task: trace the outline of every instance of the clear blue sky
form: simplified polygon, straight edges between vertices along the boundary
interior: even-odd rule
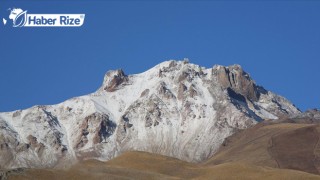
[[[189,58],[192,63],[211,68],[214,64],[228,65],[237,63],[241,65],[256,81],[260,85],[289,99],[298,107],[303,110],[310,108],[319,108],[320,96],[320,1],[268,1],[226,1],[167,1],[163,2],[157,1],[73,1],[23,1],[1,0],[0,5],[0,15],[1,19],[0,32],[0,112],[26,108],[39,104],[53,104],[61,102],[69,98],[86,94],[95,91],[101,84],[106,71],[112,69],[123,68],[127,74],[138,73],[142,72],[165,60]],[[7,8],[18,7],[31,13],[86,13],[85,25],[80,28],[15,28],[3,26],[2,17],[8,18]]]

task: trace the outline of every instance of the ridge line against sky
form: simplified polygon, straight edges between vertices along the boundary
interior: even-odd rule
[[[302,110],[313,108],[319,108],[320,90],[319,78],[320,56],[320,1],[267,1],[229,1],[225,2],[219,1],[167,1],[163,2],[157,1],[89,1],[1,1],[0,6],[0,17],[8,20],[9,8],[17,7],[32,13],[86,13],[86,19],[82,28],[14,28],[7,25],[0,24],[0,112],[27,108],[34,105],[53,104],[59,103],[73,97],[87,94],[95,91],[102,83],[104,74],[109,70],[121,68],[128,74],[140,73],[165,60],[189,58],[191,63],[209,68],[216,64],[225,65],[240,64],[258,84],[288,99]]]

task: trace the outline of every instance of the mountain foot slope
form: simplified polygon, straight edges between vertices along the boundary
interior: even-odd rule
[[[237,133],[226,139],[218,152],[211,159],[206,162],[207,165],[211,165],[232,162],[246,163],[277,168],[291,169],[303,171],[316,174],[320,174],[320,148],[319,144],[320,132],[320,124],[305,124],[307,119],[301,120],[303,119],[286,119],[275,122],[263,122],[246,130]],[[289,121],[293,123],[286,123]]]
[[[174,158],[142,152],[127,152],[112,160],[107,162],[102,162],[95,160],[89,160],[79,163],[67,170],[39,169],[30,169],[22,172],[9,175],[9,179],[15,180],[24,179],[76,179],[271,179],[320,179],[320,176],[310,174],[304,172],[286,169],[280,169],[265,167],[242,163],[226,163],[212,166],[202,165],[185,162]]]

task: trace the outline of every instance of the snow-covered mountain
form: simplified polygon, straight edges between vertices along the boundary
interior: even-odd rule
[[[275,119],[301,113],[298,109],[286,99],[271,92],[255,84],[250,75],[243,71],[239,65],[233,65],[227,67],[216,65],[211,68],[206,68],[183,61],[166,61],[141,74],[127,75],[121,70],[110,71],[106,73],[101,87],[95,93],[70,99],[59,104],[44,106],[35,106],[28,109],[9,112],[0,113],[0,168],[29,167],[62,167],[67,166],[79,160],[94,158],[107,161],[125,151],[134,150],[146,151],[174,157],[191,162],[199,162],[207,159],[215,153],[226,137],[231,135],[239,129],[244,129],[266,119]]]

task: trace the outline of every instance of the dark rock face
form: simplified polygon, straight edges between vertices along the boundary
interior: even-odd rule
[[[196,90],[193,86],[190,86],[189,89],[188,94],[189,92],[189,96],[193,98],[198,95],[197,91]]]
[[[109,138],[114,132],[116,128],[116,124],[112,121],[110,120],[108,116],[103,116],[102,119],[101,123],[99,129],[100,127],[99,133],[98,133],[100,138],[99,141],[102,142],[106,142],[107,138]]]
[[[29,142],[28,147],[30,147],[37,152],[39,156],[41,156],[43,152],[45,147],[43,143],[39,143],[37,140],[37,138],[31,135],[30,134],[27,138]]]
[[[240,65],[234,65],[233,66],[225,67],[219,66],[218,68],[214,69],[213,73],[216,75],[218,80],[221,84],[223,88],[230,88],[234,91],[252,101],[257,101],[259,98],[259,92],[257,87],[255,83],[246,72],[244,72]]]
[[[184,92],[187,91],[187,87],[182,83],[180,83],[179,86],[178,95],[178,99],[181,100],[184,98]]]
[[[55,150],[63,152],[67,150],[66,145],[63,145],[62,143],[62,139],[64,135],[64,134],[60,132],[57,128],[61,126],[56,116],[53,116],[51,112],[47,111],[43,108],[42,107],[42,111],[45,113],[46,117],[46,121],[48,124],[53,133],[54,137],[54,139],[51,143],[51,146],[55,148]]]
[[[145,127],[151,127],[153,123],[153,121],[148,113],[145,118]]]
[[[233,88],[228,87],[227,89],[228,95],[232,98],[245,103],[246,101],[246,99],[243,95],[239,94],[232,89]]]
[[[169,66],[159,70],[159,72],[158,76],[161,77],[165,77],[165,73],[172,71],[177,65],[177,62],[173,61],[171,61],[169,65]]]
[[[87,136],[89,134],[88,129],[88,121],[86,117],[86,120],[82,122],[81,126],[80,127],[82,133],[80,135],[80,137],[79,137],[75,146],[76,149],[81,148],[86,144],[87,144],[88,141]]]
[[[79,149],[83,147],[87,144],[89,140],[88,138],[90,133],[93,134],[93,143],[96,144],[103,142],[103,141],[106,142],[108,138],[109,137],[113,134],[116,128],[116,124],[111,120],[110,120],[108,115],[104,114],[101,114],[96,112],[86,117],[82,123],[80,127],[82,133],[79,136],[77,142],[76,140],[75,148]]]
[[[149,91],[149,89],[145,89],[141,94],[140,97],[148,96],[149,94],[150,89]]]
[[[171,90],[168,89],[165,82],[161,82],[158,88],[158,92],[160,96],[161,94],[164,98],[169,99],[173,99],[177,98],[175,96],[171,91]]]
[[[128,78],[124,73],[122,69],[118,69],[120,70],[112,71],[107,72],[106,77],[107,77],[107,81],[105,86],[104,89],[105,90],[108,92],[112,92],[117,90],[121,84],[125,84],[123,83],[128,82]]]

